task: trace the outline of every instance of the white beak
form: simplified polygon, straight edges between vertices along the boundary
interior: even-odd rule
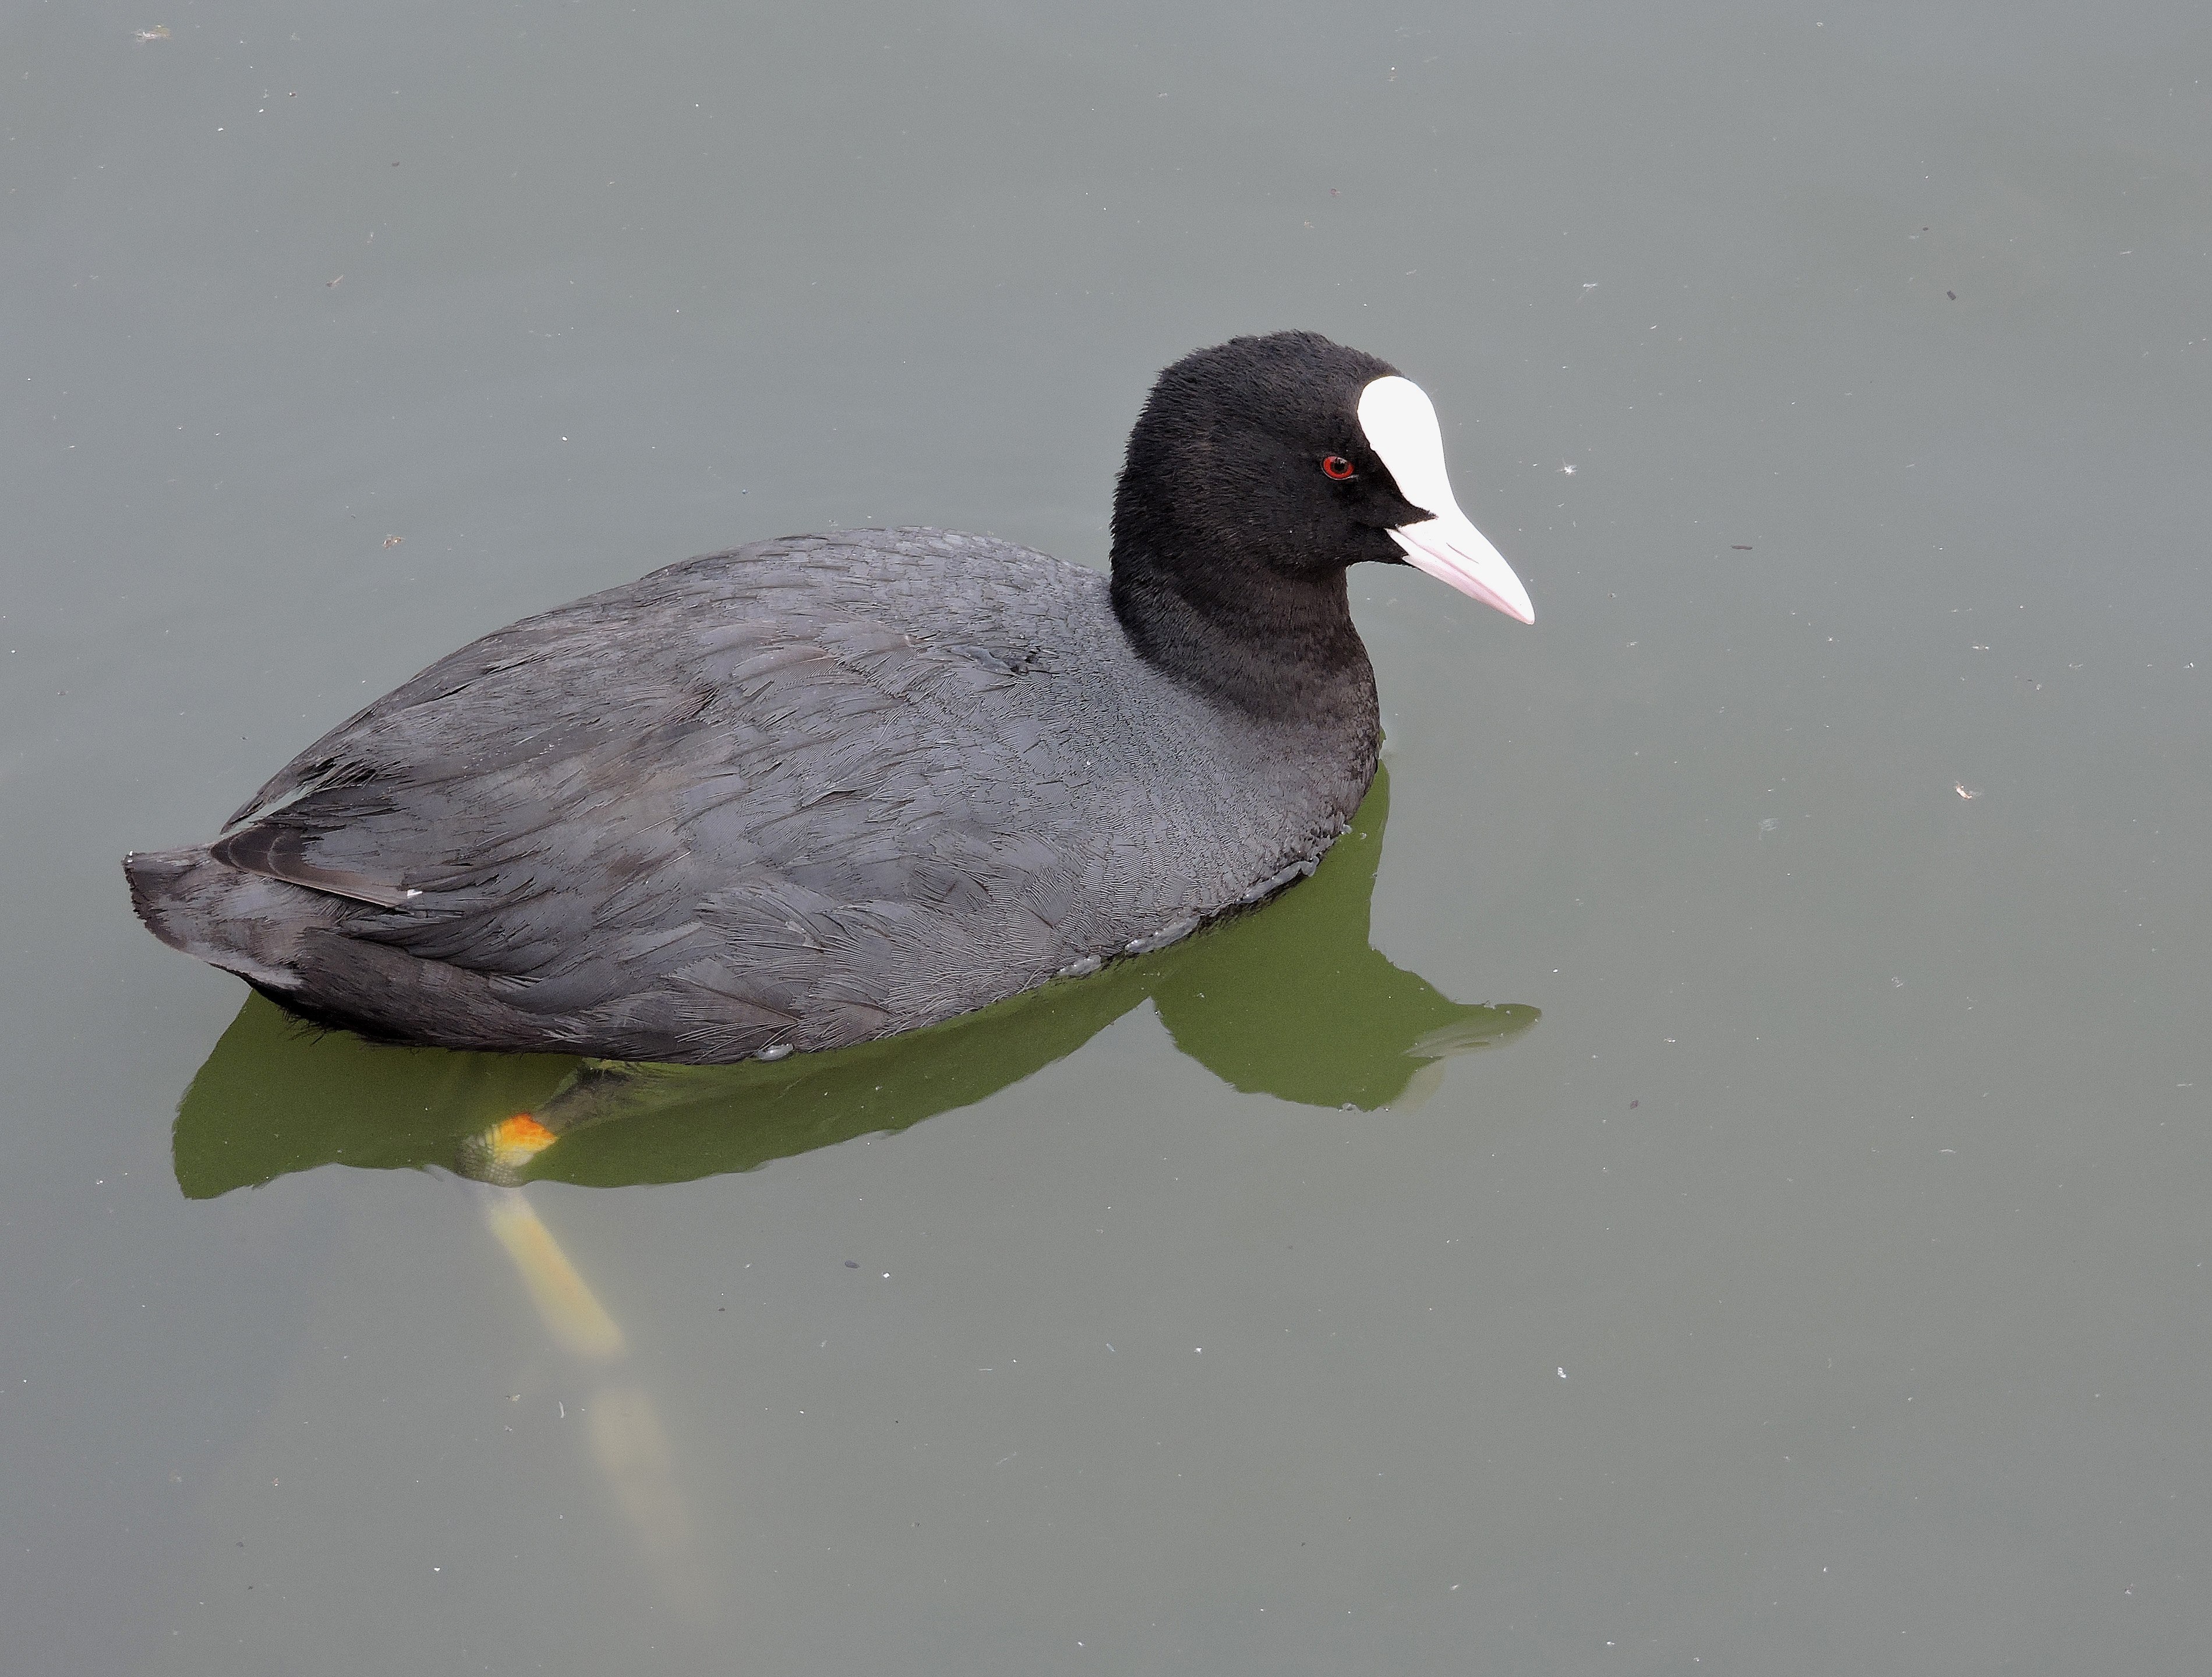
[[[1525,587],[1498,550],[1457,507],[1445,470],[1440,430],[1431,399],[1415,384],[1391,375],[1370,382],[1363,392],[1357,411],[1368,443],[1389,470],[1405,499],[1434,516],[1389,532],[1413,565],[1473,598],[1524,623],[1534,623],[1534,609]]]

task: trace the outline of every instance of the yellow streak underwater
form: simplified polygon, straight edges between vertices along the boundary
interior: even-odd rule
[[[504,1190],[484,1201],[485,1223],[514,1264],[550,1334],[564,1349],[586,1358],[607,1361],[623,1354],[624,1336],[520,1190]]]

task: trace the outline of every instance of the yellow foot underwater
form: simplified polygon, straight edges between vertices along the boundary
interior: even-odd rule
[[[606,1362],[623,1355],[624,1342],[620,1330],[518,1188],[485,1193],[482,1207],[486,1225],[511,1258],[550,1334],[566,1351],[592,1361]]]
[[[460,1174],[485,1182],[514,1186],[528,1164],[557,1139],[557,1134],[528,1114],[520,1114],[501,1121],[462,1142],[457,1163]]]

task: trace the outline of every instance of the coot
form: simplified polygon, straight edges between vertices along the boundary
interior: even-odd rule
[[[781,538],[690,560],[499,630],[447,657],[330,732],[275,775],[207,846],[132,854],[125,863],[137,913],[163,941],[236,974],[297,1015],[386,1041],[701,1063],[832,1048],[924,1025],[1173,939],[1300,878],[1346,827],[1376,771],[1379,721],[1372,671],[1348,609],[1346,568],[1359,560],[1410,563],[1525,623],[1534,613],[1519,580],[1453,501],[1430,399],[1384,362],[1308,332],[1277,332],[1196,351],[1160,374],[1133,430],[1114,501],[1111,577],[994,539],[919,528]]]

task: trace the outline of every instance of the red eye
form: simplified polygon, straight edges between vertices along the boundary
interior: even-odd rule
[[[1355,467],[1350,460],[1340,455],[1331,454],[1322,459],[1322,467],[1326,476],[1334,480],[1341,481],[1352,478],[1355,474]]]

